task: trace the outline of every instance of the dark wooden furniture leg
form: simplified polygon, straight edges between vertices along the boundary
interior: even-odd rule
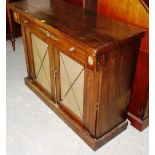
[[[9,4],[9,0],[7,0],[6,3],[7,15],[9,24],[10,36],[10,40],[12,44],[13,50],[14,52],[15,50],[15,39],[13,35],[14,31],[12,19],[10,10],[8,4]]]

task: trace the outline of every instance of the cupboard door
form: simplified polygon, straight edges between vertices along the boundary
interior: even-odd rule
[[[55,97],[55,92],[54,79],[54,75],[52,73],[52,66],[54,63],[54,57],[52,60],[52,55],[51,53],[54,48],[52,45],[49,45],[44,41],[34,34],[32,32],[30,36],[31,37],[32,51],[33,59],[34,69],[34,73],[35,75],[34,80],[42,87],[53,97]]]
[[[78,63],[61,52],[59,52],[60,67],[60,71],[61,95],[61,104],[65,107],[70,110],[81,120],[83,120],[83,103],[84,85],[84,67]]]

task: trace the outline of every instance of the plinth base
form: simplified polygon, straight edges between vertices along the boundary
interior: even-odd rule
[[[140,131],[142,131],[146,128],[148,127],[149,123],[149,117],[148,117],[143,120],[140,119],[134,115],[128,112],[128,118],[131,123],[132,127],[133,126]]]
[[[26,79],[25,77],[25,84],[41,99],[56,113],[59,117],[79,135],[93,150],[96,150],[103,145],[115,137],[127,128],[128,123],[127,120],[121,123],[104,135],[98,139],[93,138],[85,128],[81,124],[77,123],[74,119],[70,118],[60,106],[53,101],[51,99],[46,93],[37,86],[33,80],[31,80],[27,77]]]

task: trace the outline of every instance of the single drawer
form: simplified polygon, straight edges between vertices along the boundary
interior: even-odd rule
[[[14,11],[13,14],[14,19],[16,23],[20,24],[20,17],[18,13]]]
[[[60,52],[62,52],[70,57],[84,66],[86,66],[86,67],[91,69],[95,68],[96,64],[96,62],[95,57],[94,57],[90,55],[80,48],[75,44],[71,42],[60,37],[59,39],[59,43],[57,45],[58,49],[59,47]]]

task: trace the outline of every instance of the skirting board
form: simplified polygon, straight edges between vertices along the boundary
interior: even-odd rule
[[[134,115],[128,112],[128,118],[131,123],[131,125],[135,127],[137,130],[142,131],[149,126],[149,117],[145,118],[147,119],[142,120],[137,117]]]
[[[121,123],[104,135],[98,139],[93,138],[85,128],[77,123],[71,118],[55,103],[35,84],[32,80],[27,77],[26,79],[25,77],[25,84],[41,99],[47,104],[47,106],[51,108],[66,124],[71,127],[71,129],[77,133],[94,151],[101,147],[101,146],[105,144],[109,141],[115,137],[127,128],[128,123],[127,120]]]

